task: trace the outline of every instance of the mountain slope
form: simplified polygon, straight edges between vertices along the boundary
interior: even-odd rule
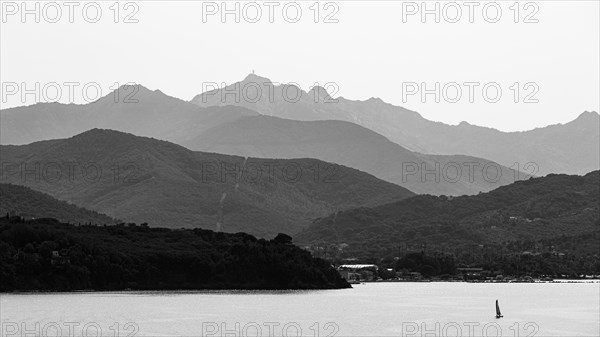
[[[83,223],[102,224],[113,224],[116,220],[99,213],[75,206],[66,202],[58,200],[44,193],[38,192],[26,187],[12,184],[0,184],[0,214],[5,214],[16,215],[28,218],[35,218],[50,217],[58,220],[75,224]]]
[[[222,124],[206,131],[184,143],[189,149],[245,156],[268,158],[297,158],[310,157],[359,169],[382,179],[407,188],[419,194],[450,195],[475,194],[485,192],[528,176],[484,159],[465,156],[456,156],[426,155],[410,151],[392,142],[380,135],[356,124],[340,121],[296,121],[267,116],[252,116],[239,118],[231,122]],[[501,168],[501,176],[496,178],[497,168]],[[469,165],[474,168],[470,172]]]
[[[365,101],[356,101],[339,97],[334,100],[328,97],[325,89],[315,88],[307,93],[291,85],[274,85],[269,79],[251,74],[243,80],[220,90],[214,90],[197,95],[190,101],[200,106],[240,105],[266,115],[303,121],[326,120],[343,120],[363,126],[410,150],[423,153],[451,155],[460,154],[488,159],[510,167],[516,162],[522,166],[530,162],[536,163],[539,169],[535,174],[544,175],[550,173],[584,174],[600,168],[600,118],[597,112],[584,112],[575,121],[562,125],[554,125],[524,132],[503,132],[493,129],[471,125],[464,122],[456,126],[427,120],[416,112],[386,103],[380,99],[373,98]],[[238,98],[230,93],[238,91]],[[231,94],[223,95],[226,91]]]
[[[68,139],[47,141],[20,146],[2,146],[3,182],[25,185],[71,203],[113,216],[123,220],[165,227],[198,227],[235,232],[242,231],[261,236],[272,236],[280,232],[294,234],[316,217],[325,215],[335,210],[361,206],[373,206],[415,195],[408,190],[353,169],[312,159],[276,160],[247,158],[191,151],[183,147],[164,141],[136,136],[115,131],[94,129]]]
[[[0,144],[26,144],[37,141],[70,137],[93,128],[103,128],[179,142],[196,135],[204,129],[244,116],[257,115],[257,113],[241,107],[227,106],[204,109],[185,101],[166,95],[158,90],[152,91],[140,85],[123,86],[94,102],[84,105],[52,103],[40,103],[29,106],[0,110]]]
[[[417,196],[397,202],[372,208],[359,208],[336,213],[316,221],[307,229],[296,236],[295,241],[304,244],[319,242],[342,244],[348,244],[347,253],[353,255],[385,254],[396,253],[399,245],[418,246],[437,246],[440,250],[467,249],[472,245],[502,244],[513,241],[552,239],[560,240],[560,237],[591,233],[600,229],[600,171],[595,171],[583,176],[553,175],[518,182],[481,195],[451,198],[427,196]]]

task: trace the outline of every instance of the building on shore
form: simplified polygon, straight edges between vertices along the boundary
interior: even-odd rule
[[[378,278],[378,266],[373,264],[345,264],[339,266],[338,270],[341,276],[347,281],[372,281]]]

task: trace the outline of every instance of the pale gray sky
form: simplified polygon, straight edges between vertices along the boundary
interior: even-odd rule
[[[256,2],[264,13],[257,23],[249,23],[255,17],[254,6],[240,1],[240,24],[230,14],[223,23],[219,14],[202,16],[218,2],[182,1],[134,1],[127,8],[121,1],[116,24],[113,2],[98,2],[103,12],[97,23],[88,23],[83,19],[94,19],[94,6],[88,6],[88,17],[82,14],[83,1],[73,12],[74,23],[69,22],[68,7],[61,5],[63,13],[57,23],[48,23],[56,16],[53,8],[40,3],[41,22],[36,24],[34,15],[25,16],[26,23],[10,4],[19,2],[2,1],[2,25],[0,31],[0,75],[2,83],[25,82],[30,88],[38,81],[42,87],[51,82],[99,83],[106,95],[114,83],[135,82],[186,100],[201,92],[203,82],[224,82],[228,84],[241,80],[253,69],[260,75],[282,83],[296,82],[306,91],[315,83],[336,82],[340,95],[353,100],[379,97],[385,101],[415,110],[428,119],[454,124],[462,121],[503,130],[523,130],[571,120],[585,110],[599,110],[599,1],[554,1],[520,2],[518,21],[513,1],[480,2],[473,8],[461,2],[440,2],[440,22],[436,24],[434,14],[427,15],[423,24],[419,13],[408,15],[421,2],[355,1],[320,2],[317,24],[313,2],[297,2],[303,13],[296,24],[285,21],[294,19],[295,6],[287,5],[288,17],[282,15],[283,2],[274,8],[273,23],[269,22],[269,7],[262,1]],[[413,89],[412,84],[424,82],[429,89],[455,82],[462,88],[463,95],[455,104],[455,86],[446,86],[449,90],[437,104],[431,94],[423,102],[419,94],[403,96],[403,90]],[[497,103],[486,102],[481,89],[486,83],[497,83],[503,94]],[[34,103],[33,94],[22,103],[19,95],[10,95],[1,108]],[[471,104],[465,82],[478,82]],[[456,15],[456,3],[463,13],[458,23],[449,23]],[[84,103],[83,96],[76,88],[74,99],[75,103]],[[518,103],[514,103],[515,81],[520,84]],[[539,103],[523,103],[524,98],[536,92],[530,99],[538,99]],[[137,19],[138,23],[124,23],[126,16],[135,11],[130,20]],[[497,22],[493,22],[497,6],[503,11]],[[326,16],[337,11],[330,19],[338,23],[324,23]],[[487,97],[491,101],[495,95],[492,85]],[[473,23],[469,22],[469,7],[473,9]],[[487,5],[487,16],[482,15],[482,8]],[[61,101],[69,101],[65,90]],[[429,1],[428,8],[433,9],[436,3]]]

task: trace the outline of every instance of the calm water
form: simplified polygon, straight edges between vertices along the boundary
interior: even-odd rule
[[[3,337],[15,331],[22,337],[27,329],[38,335],[55,336],[59,330],[65,337],[70,334],[70,324],[77,336],[95,336],[100,330],[104,336],[127,336],[129,332],[136,336],[229,336],[234,335],[259,336],[280,335],[297,336],[404,336],[428,333],[437,335],[516,336],[600,336],[600,283],[490,284],[455,283],[372,283],[355,285],[354,289],[327,291],[263,292],[151,292],[85,293],[29,294],[1,294],[0,305]],[[494,302],[498,298],[504,318],[496,320]]]

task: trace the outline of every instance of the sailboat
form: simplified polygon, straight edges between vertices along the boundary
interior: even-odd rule
[[[501,313],[498,302],[498,300],[496,300],[496,318],[499,319],[497,318],[501,318],[504,316]]]

